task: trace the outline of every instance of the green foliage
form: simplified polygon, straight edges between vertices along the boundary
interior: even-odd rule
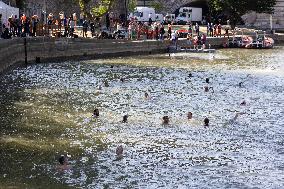
[[[137,6],[137,0],[129,0],[128,5],[128,9],[130,12],[134,12],[134,11]]]
[[[98,17],[102,16],[108,12],[115,0],[103,0],[99,1],[99,3],[94,6],[90,6],[90,2],[91,4],[92,0],[79,0],[79,3],[81,10],[85,16],[90,16],[90,14],[94,15],[94,16]]]
[[[79,5],[81,9],[81,11],[85,14],[87,14],[87,6],[90,2],[92,0],[79,0]]]
[[[22,9],[24,8],[25,0],[16,0],[16,7]]]
[[[276,0],[209,0],[209,5],[211,10],[213,14],[224,14],[228,16],[228,17],[232,22],[234,24],[241,20],[241,16],[251,11],[254,11],[258,13],[273,13],[275,4],[276,4]]]
[[[111,6],[113,2],[113,0],[112,1],[110,0],[101,0],[100,4],[92,8],[91,11],[93,15],[99,17],[107,13],[111,7]]]
[[[158,2],[155,2],[155,1],[151,3],[151,7],[153,7],[154,8],[156,12],[158,12],[162,10],[163,10],[164,7],[162,3]]]

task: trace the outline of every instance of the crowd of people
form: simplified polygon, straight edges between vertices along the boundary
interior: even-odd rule
[[[36,36],[37,28],[39,21],[38,17],[37,16],[27,17],[25,14],[21,15],[22,16],[18,18],[17,15],[9,17],[8,21],[3,23],[2,20],[2,16],[0,13],[0,37],[4,39],[10,39],[13,37],[21,37],[32,36]]]
[[[112,13],[107,13],[103,22],[101,18],[94,18],[88,19],[83,17],[78,19],[75,13],[69,16],[65,16],[63,12],[56,16],[50,13],[46,19],[46,23],[36,15],[30,17],[23,14],[18,17],[16,15],[9,18],[7,22],[3,23],[0,18],[0,37],[4,39],[9,39],[13,37],[23,37],[30,36],[34,37],[42,35],[46,36],[67,37],[75,38],[80,36],[84,37],[104,39],[105,38],[114,38],[112,39],[125,38],[131,40],[149,39],[158,40],[170,39],[175,41],[180,37],[186,37],[194,45],[194,40],[198,41],[196,45],[201,45],[206,43],[206,37],[222,37],[222,26],[220,20],[213,24],[212,22],[208,22],[207,27],[207,33],[202,33],[198,23],[187,23],[188,27],[188,31],[181,32],[180,26],[175,27],[172,23],[165,25],[164,23],[154,22],[150,19],[149,22],[140,22],[133,18],[128,21],[115,18]],[[226,34],[228,34],[229,29],[226,29]],[[183,35],[187,33],[187,36]]]

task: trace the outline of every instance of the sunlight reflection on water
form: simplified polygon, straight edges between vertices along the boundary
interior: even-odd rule
[[[49,177],[72,186],[88,188],[194,188],[281,188],[284,181],[283,155],[284,97],[284,49],[266,51],[242,50],[222,50],[214,54],[191,54],[159,55],[88,61],[31,65],[27,69],[19,68],[4,76],[1,82],[5,92],[12,95],[15,90],[22,89],[26,99],[18,99],[12,100],[14,108],[22,107],[31,108],[23,113],[22,118],[31,117],[36,121],[32,124],[40,126],[43,119],[52,119],[64,130],[60,137],[71,148],[78,148],[82,150],[81,157],[76,159],[72,156],[69,161],[73,168],[63,174],[55,173],[52,162],[40,165]],[[123,145],[125,154],[123,160],[115,161],[115,150],[119,143]],[[170,126],[161,125],[161,118],[165,115],[170,116]],[[232,124],[225,124],[234,117],[236,112],[245,112]],[[90,118],[95,107],[100,109],[99,119]],[[204,128],[202,120],[207,116],[210,120],[210,128]],[[193,120],[188,121],[185,116],[189,110],[193,113]],[[128,123],[122,123],[122,115],[129,115]],[[8,143],[15,139],[3,137],[1,142]],[[204,89],[207,85],[214,89],[205,94]],[[144,100],[144,91],[151,95],[149,100]],[[247,102],[247,106],[239,106],[243,99]],[[205,78],[210,78],[210,83],[206,85]],[[105,80],[109,82],[109,87],[104,87]],[[121,82],[119,78],[124,78],[126,82]],[[11,131],[4,131],[7,135]]]

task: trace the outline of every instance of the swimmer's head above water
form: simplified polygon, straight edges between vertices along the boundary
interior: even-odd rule
[[[99,109],[96,108],[93,113],[94,118],[95,117],[99,117]]]
[[[206,78],[206,83],[209,83],[210,81],[210,79],[208,78]]]
[[[209,92],[209,87],[207,86],[205,86],[204,89],[205,92]]]
[[[188,120],[192,119],[192,112],[188,112],[187,116]]]
[[[117,147],[116,150],[116,155],[118,156],[122,156],[123,154],[123,147],[121,145]]]
[[[207,127],[209,126],[209,120],[210,119],[206,118],[204,120],[204,126]]]
[[[66,157],[63,155],[61,155],[61,156],[58,160],[61,166],[62,165],[67,165],[68,161],[67,162],[67,157]]]
[[[148,99],[149,97],[149,95],[146,91],[144,95],[145,99]]]
[[[123,118],[122,122],[125,123],[129,122],[128,121],[128,117],[130,117],[128,115],[124,115]]]
[[[165,125],[169,124],[169,117],[167,116],[163,116],[163,124],[167,124]]]

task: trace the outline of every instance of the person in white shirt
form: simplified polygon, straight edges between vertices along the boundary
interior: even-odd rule
[[[73,37],[74,36],[75,26],[75,22],[71,16],[69,22],[70,32],[70,36]]]

